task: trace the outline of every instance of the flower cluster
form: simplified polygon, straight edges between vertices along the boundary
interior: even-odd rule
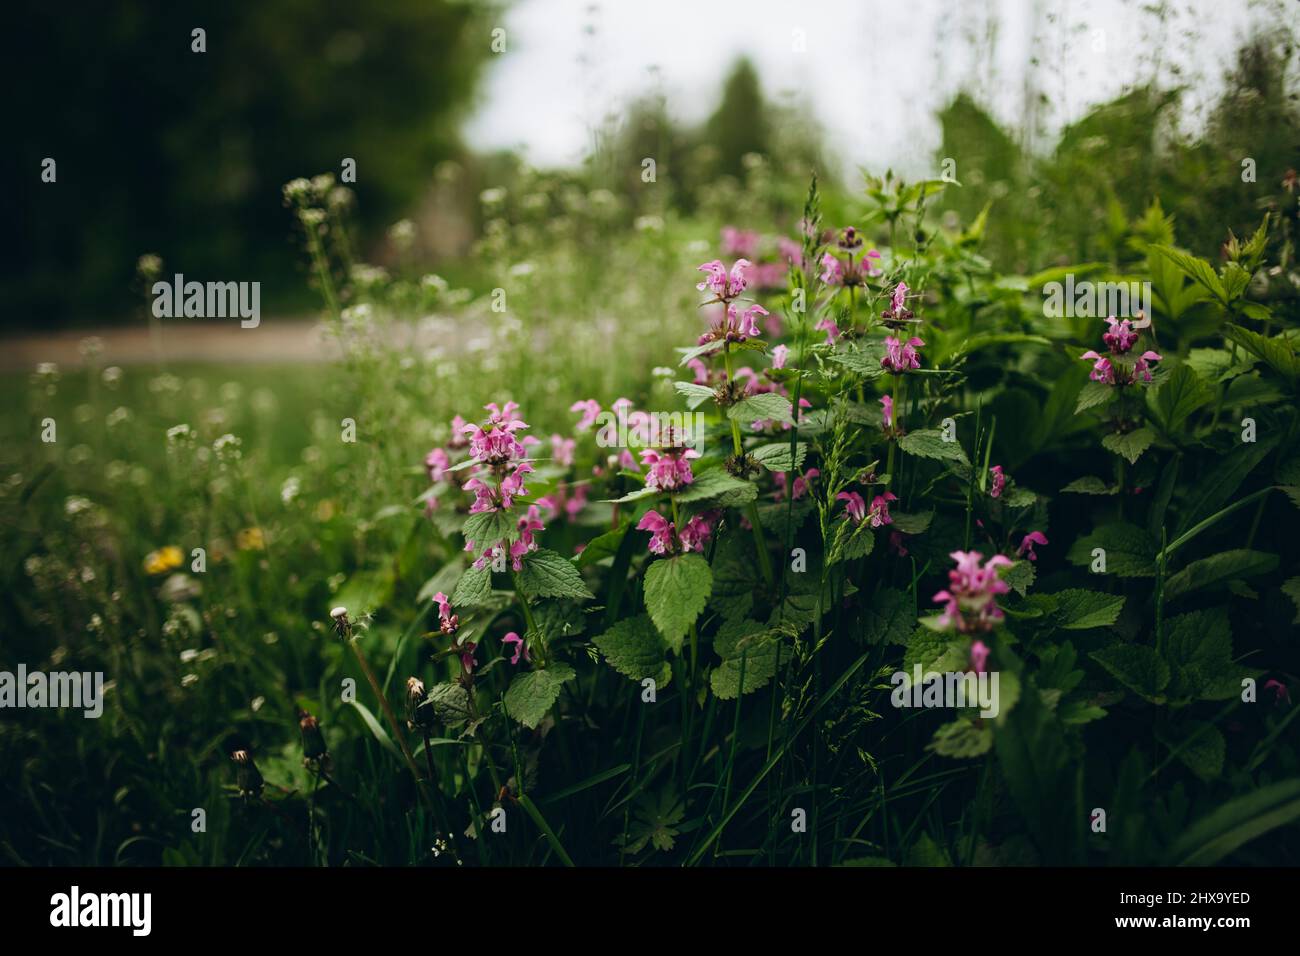
[[[697,344],[704,345],[714,342],[727,342],[740,343],[762,335],[756,324],[757,317],[769,316],[768,310],[757,304],[748,307],[741,311],[733,303],[728,303],[725,307],[723,316],[714,322],[710,329],[699,337]]]
[[[884,340],[885,354],[881,360],[881,367],[894,374],[898,374],[920,367],[919,356],[916,350],[926,344],[919,337],[913,336],[904,343],[900,338],[893,336],[886,336]]]
[[[1162,356],[1153,350],[1146,350],[1130,361],[1127,357],[1139,339],[1139,330],[1150,326],[1150,320],[1140,316],[1137,320],[1118,320],[1112,316],[1106,319],[1109,329],[1101,336],[1108,350],[1108,355],[1102,355],[1092,349],[1082,354],[1081,359],[1093,361],[1093,368],[1089,376],[1091,380],[1113,386],[1131,385],[1140,380],[1148,383],[1153,380],[1149,363],[1162,360]]]
[[[637,529],[650,532],[652,536],[648,546],[650,552],[657,555],[669,555],[677,553],[702,552],[710,538],[720,516],[716,511],[705,512],[689,519],[678,533],[676,526],[657,511],[648,510],[637,525]]]
[[[867,278],[880,275],[881,271],[874,262],[881,257],[879,251],[872,249],[864,253],[859,260],[856,251],[862,247],[863,241],[860,235],[854,227],[846,227],[840,235],[836,245],[847,255],[843,259],[830,252],[824,253],[820,261],[822,269],[820,280],[829,286],[850,287],[865,285]]]
[[[740,295],[748,286],[749,274],[752,264],[749,260],[742,258],[736,260],[729,273],[721,260],[716,259],[698,266],[698,271],[706,272],[706,278],[696,285],[700,292],[711,292],[715,298],[709,301],[729,303]]]
[[[933,601],[944,604],[944,610],[936,622],[941,629],[955,628],[962,633],[990,631],[1004,616],[996,601],[998,596],[1009,592],[1009,585],[999,576],[999,568],[1012,565],[1010,559],[999,553],[984,562],[979,552],[955,551],[950,555],[957,565],[949,574],[949,587],[934,594]]]
[[[856,492],[840,492],[835,499],[846,501],[845,514],[854,525],[861,525],[865,520],[873,529],[892,524],[893,520],[889,512],[889,503],[898,500],[893,493],[888,491],[881,495],[874,496],[868,509],[864,498]]]

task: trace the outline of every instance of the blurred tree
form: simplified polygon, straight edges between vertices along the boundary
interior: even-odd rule
[[[742,58],[736,63],[725,81],[721,103],[706,124],[704,135],[713,151],[713,175],[742,176],[744,171],[743,157],[748,153],[769,154],[770,138],[768,113],[756,70],[748,59]]]
[[[102,320],[129,307],[133,263],[144,251],[162,254],[168,271],[204,278],[263,281],[263,306],[301,288],[279,188],[292,177],[339,170],[344,157],[355,158],[363,228],[387,221],[406,209],[431,180],[436,163],[458,151],[457,122],[490,50],[490,7],[451,0],[394,0],[381,4],[324,5],[310,0],[196,6],[136,0],[66,9],[30,0],[21,6],[9,57],[25,92],[9,98],[9,128],[17,143],[6,151],[16,184],[21,246],[0,268],[5,323],[46,325],[74,320]],[[57,183],[41,183],[39,173],[45,156],[57,160]],[[204,29],[206,52],[194,52],[192,30]]]

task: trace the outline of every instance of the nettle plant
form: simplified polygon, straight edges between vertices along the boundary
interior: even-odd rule
[[[1229,241],[1221,270],[1174,248],[1172,223],[1155,208],[1134,225],[1130,248],[1154,288],[1154,314],[1044,321],[1030,298],[1049,277],[999,278],[977,252],[985,217],[959,234],[931,227],[924,210],[943,182],[908,183],[870,180],[865,223],[885,222],[896,245],[874,249],[859,228],[824,229],[814,181],[795,240],[784,236],[758,287],[751,259],[705,261],[697,287],[705,331],[678,350],[680,408],[656,410],[574,394],[572,431],[539,438],[511,400],[466,410],[424,462],[429,484],[420,505],[466,555],[443,566],[420,593],[440,624],[426,636],[444,679],[410,682],[408,725],[479,745],[498,804],[522,803],[560,859],[571,859],[529,795],[550,733],[562,726],[599,733],[603,721],[635,722],[617,775],[627,775],[614,840],[621,857],[673,852],[691,864],[720,851],[724,833],[742,811],[773,860],[792,815],[813,807],[810,861],[818,861],[817,805],[833,795],[855,810],[826,816],[859,836],[831,842],[831,860],[892,858],[891,841],[904,838],[903,859],[925,862],[1132,860],[1213,861],[1299,810],[1294,750],[1280,747],[1290,677],[1271,659],[1277,627],[1290,628],[1300,589],[1288,540],[1278,485],[1300,505],[1295,396],[1300,367],[1289,317],[1267,304],[1267,220],[1248,242]],[[957,838],[938,821],[897,834],[886,820],[884,763],[900,754],[976,767]],[[939,674],[948,688],[993,675],[996,701],[946,698]],[[1109,841],[1093,807],[1131,811]],[[491,812],[474,797],[475,833],[491,825]],[[760,238],[734,229],[724,234],[731,250]],[[1229,740],[1249,720],[1260,732]],[[855,804],[853,786],[879,798]]]

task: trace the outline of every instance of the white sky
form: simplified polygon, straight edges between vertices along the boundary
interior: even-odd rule
[[[491,61],[481,103],[465,132],[474,149],[517,147],[537,166],[570,165],[582,158],[592,125],[635,95],[662,88],[676,117],[690,122],[704,119],[717,103],[724,73],[744,53],[756,63],[769,98],[790,90],[807,94],[828,134],[829,145],[847,167],[892,165],[912,174],[927,171],[940,134],[933,114],[958,88],[970,89],[1004,122],[1016,124],[1023,112],[1026,70],[1035,55],[1045,65],[1038,77],[1057,110],[1046,119],[1053,128],[1159,70],[1166,85],[1189,80],[1202,98],[1218,89],[1225,67],[1252,24],[1286,16],[1294,26],[1297,3],[1280,0],[1182,0],[1171,8],[1164,32],[1139,0],[624,0],[516,0],[503,17],[508,50]],[[990,20],[996,23],[996,36],[976,53],[966,38],[987,38]],[[794,50],[796,31],[804,31],[805,51]]]

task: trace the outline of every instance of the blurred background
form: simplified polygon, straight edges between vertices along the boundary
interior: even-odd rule
[[[338,171],[345,156],[357,160],[356,225],[361,259],[383,264],[394,259],[387,227],[409,218],[421,261],[464,287],[482,292],[473,251],[486,226],[480,195],[498,187],[512,197],[536,177],[611,198],[625,230],[647,216],[678,216],[716,227],[747,212],[791,226],[813,169],[821,176],[831,218],[855,219],[863,169],[935,179],[949,157],[962,188],[945,191],[942,211],[969,222],[990,202],[986,253],[997,268],[1025,273],[1060,261],[1113,260],[1122,225],[1158,197],[1199,254],[1214,252],[1225,223],[1239,234],[1259,223],[1262,190],[1242,180],[1242,160],[1253,159],[1258,180],[1276,187],[1300,160],[1294,2],[981,0],[961,4],[758,0],[637,4],[544,0],[492,3],[430,0],[332,6],[293,0],[253,4],[198,5],[127,0],[77,9],[20,2],[9,127],[18,241],[0,268],[0,318],[5,336],[143,324],[136,259],[149,252],[192,279],[261,280],[263,315],[302,316],[319,307],[280,187],[293,177]],[[57,161],[57,183],[39,179],[46,156]],[[191,30],[205,29],[206,53],[192,52]],[[641,181],[645,157],[656,159],[656,182]]]

